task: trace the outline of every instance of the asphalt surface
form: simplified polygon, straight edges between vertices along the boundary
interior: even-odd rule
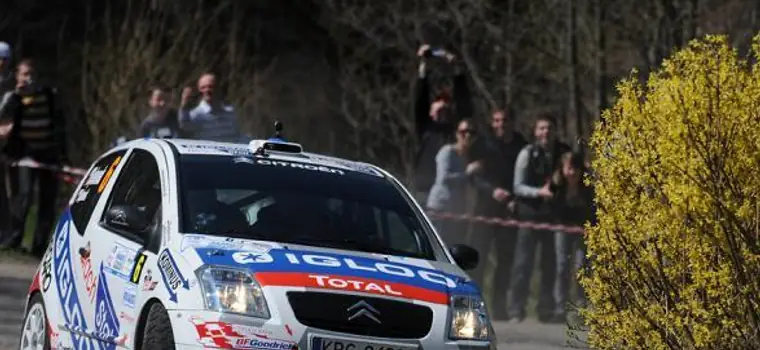
[[[36,262],[26,258],[0,256],[0,350],[9,349],[18,349],[18,340],[23,318],[24,299],[36,267]],[[510,324],[503,322],[495,322],[494,327],[500,342],[498,349],[523,350],[550,350],[576,348],[587,348],[569,334],[567,325],[547,324],[541,324],[531,319],[527,319],[523,322],[518,324]]]

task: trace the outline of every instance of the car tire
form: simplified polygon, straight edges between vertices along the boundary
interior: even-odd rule
[[[24,319],[19,342],[19,349],[23,350],[40,349],[47,350],[51,349],[49,334],[48,323],[44,302],[40,294],[36,293],[31,299],[28,305]]]
[[[154,350],[175,349],[174,341],[171,323],[168,313],[161,303],[154,303],[149,310],[142,338],[141,350]]]

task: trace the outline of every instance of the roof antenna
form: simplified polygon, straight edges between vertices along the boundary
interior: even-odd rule
[[[283,124],[279,121],[275,121],[274,125],[275,127],[275,133],[273,137],[268,140],[273,141],[287,142],[286,141],[286,140],[282,134],[283,128]]]

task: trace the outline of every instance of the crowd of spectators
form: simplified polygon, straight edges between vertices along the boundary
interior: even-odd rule
[[[418,201],[432,211],[534,222],[577,226],[594,219],[592,189],[583,184],[583,174],[589,170],[583,153],[558,140],[553,119],[547,115],[536,116],[530,135],[524,135],[515,129],[515,112],[507,108],[493,110],[486,118],[473,114],[472,98],[466,71],[455,54],[424,45],[418,50],[419,63],[414,101],[416,133],[420,146],[417,155],[414,187]],[[491,307],[494,318],[519,322],[525,319],[537,247],[541,249],[539,264],[540,285],[538,291],[537,315],[541,322],[563,322],[572,293],[582,303],[584,294],[577,282],[576,271],[582,270],[586,261],[583,236],[560,231],[555,232],[528,226],[509,226],[475,221],[436,219],[435,226],[448,245],[467,243],[479,251],[481,263],[470,275],[483,287],[488,285],[485,273],[490,262],[495,262],[490,285]],[[20,60],[13,75],[10,68],[11,48],[0,41],[0,156],[15,159],[31,156],[51,164],[65,164],[67,159],[65,144],[65,118],[60,109],[55,88],[39,85],[32,60]],[[235,110],[215,93],[216,75],[206,72],[198,78],[196,88],[185,87],[176,108],[172,107],[170,88],[160,85],[152,86],[145,96],[149,111],[133,134],[126,137],[189,138],[229,142],[246,142],[249,138],[241,133]],[[54,217],[53,193],[57,191],[56,179],[48,172],[25,168],[11,168],[3,161],[0,165],[0,237],[6,248],[19,249],[35,183],[39,187],[38,222],[31,253],[41,257]],[[435,93],[429,77],[433,59],[449,65],[453,73],[451,94],[444,88]]]
[[[516,220],[523,222],[580,226],[594,218],[592,189],[584,184],[583,176],[588,170],[586,155],[557,139],[554,119],[548,115],[535,116],[531,134],[524,136],[515,129],[515,112],[508,109],[495,109],[483,124],[473,113],[466,77],[454,54],[424,45],[418,50],[419,66],[414,110],[420,147],[417,156],[415,189],[418,200],[431,211]],[[565,322],[569,305],[584,302],[584,294],[577,281],[576,273],[586,265],[583,235],[561,231],[551,231],[526,225],[510,226],[467,220],[450,220],[443,218],[433,220],[444,241],[450,245],[463,243],[473,246],[479,252],[481,263],[470,275],[484,288],[487,284],[485,272],[492,252],[496,257],[490,285],[491,307],[494,318],[520,322],[525,319],[537,249],[540,247],[538,300],[536,314],[540,322]],[[445,92],[433,94],[429,76],[430,59],[441,59],[453,66],[453,98]]]

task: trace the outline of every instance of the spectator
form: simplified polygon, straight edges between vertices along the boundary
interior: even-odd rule
[[[565,152],[560,160],[561,167],[555,171],[553,178],[553,191],[555,195],[555,213],[560,224],[571,226],[582,226],[588,221],[594,222],[593,189],[583,183],[583,174],[587,172],[586,162],[582,153]],[[569,295],[571,288],[580,302],[585,301],[585,295],[575,275],[575,271],[583,268],[586,264],[585,254],[586,250],[582,235],[573,233],[555,232],[555,239],[557,262],[554,294],[556,299],[555,318],[559,321],[564,321],[566,317],[566,306],[570,301]],[[570,269],[574,262],[574,269]]]
[[[138,134],[141,137],[164,138],[176,138],[180,137],[179,130],[179,123],[177,111],[168,107],[167,102],[169,92],[167,88],[157,85],[150,90],[149,104],[150,110],[148,115],[141,124]]]
[[[187,87],[183,90],[179,109],[180,123],[180,128],[192,138],[212,141],[227,142],[247,142],[246,138],[241,134],[238,119],[232,106],[223,102],[215,93],[216,77],[213,73],[204,73],[199,79],[197,85],[201,100],[197,106],[190,110],[188,105],[192,94],[192,89]]]
[[[450,142],[460,120],[471,117],[471,108],[470,94],[467,84],[467,78],[457,61],[456,56],[445,50],[431,50],[430,45],[422,45],[417,53],[420,61],[416,85],[414,107],[416,135],[420,145],[417,151],[414,189],[419,200],[424,203],[427,190],[431,188],[436,173],[435,156],[442,146]],[[446,90],[440,91],[431,102],[431,87],[428,69],[430,57],[442,57],[450,64],[454,65],[455,74],[453,80],[453,100]]]
[[[12,73],[10,68],[11,50],[10,46],[4,42],[0,42],[0,121],[3,117],[4,113],[4,107],[12,94],[15,85],[13,81]],[[0,238],[10,229],[9,224],[11,220],[10,211],[10,198],[11,194],[10,175],[11,170],[4,161],[0,158]],[[0,130],[0,133],[7,133],[9,130],[4,131]]]
[[[476,187],[479,193],[475,210],[476,214],[491,217],[507,218],[513,216],[514,202],[513,188],[514,168],[517,156],[522,148],[527,144],[527,140],[518,132],[514,130],[513,115],[505,110],[496,110],[492,115],[490,120],[491,132],[479,140],[475,153],[474,158],[482,161],[483,166],[482,170],[476,173],[473,178]],[[517,235],[515,228],[482,223],[475,223],[474,230],[473,245],[478,249],[485,262],[491,247],[496,246],[497,264],[493,284],[493,316],[498,319],[505,319],[507,307],[507,290],[509,285],[511,269]],[[485,264],[482,264],[470,275],[483,286]]]
[[[569,146],[554,140],[552,119],[546,117],[541,117],[536,120],[533,130],[534,134],[534,142],[524,147],[520,152],[516,160],[513,191],[516,196],[516,215],[519,220],[546,223],[553,222],[550,199],[554,196],[550,188],[552,175],[560,155],[569,150]],[[533,269],[534,258],[537,244],[541,246],[541,282],[537,312],[539,321],[544,322],[552,321],[554,312],[553,286],[555,275],[555,263],[554,232],[524,227],[519,227],[510,285],[511,297],[509,308],[509,316],[512,322],[521,322],[525,317],[525,311]]]
[[[466,119],[459,122],[456,131],[456,142],[443,145],[435,157],[436,165],[436,171],[434,183],[430,190],[430,194],[427,199],[427,207],[434,210],[447,212],[460,213],[464,212],[464,199],[467,183],[468,173],[475,171],[477,167],[476,163],[468,164],[468,153],[472,144],[475,131],[470,121]],[[464,235],[464,225],[460,221],[437,220],[437,227],[444,241],[449,245],[461,242]]]
[[[3,120],[2,124],[11,126],[10,132],[0,136],[9,138],[4,153],[13,160],[28,157],[43,163],[55,165],[65,164],[67,160],[65,125],[65,119],[59,104],[60,100],[55,89],[36,83],[35,67],[31,60],[25,59],[18,64],[16,73],[17,87],[7,104],[9,120]],[[12,203],[12,215],[10,235],[3,242],[5,246],[14,249],[20,248],[25,230],[26,218],[35,184],[38,184],[38,218],[31,250],[33,255],[42,257],[54,224],[55,214],[55,202],[58,192],[58,180],[56,174],[50,171],[23,167],[14,171],[18,194],[14,195]]]

